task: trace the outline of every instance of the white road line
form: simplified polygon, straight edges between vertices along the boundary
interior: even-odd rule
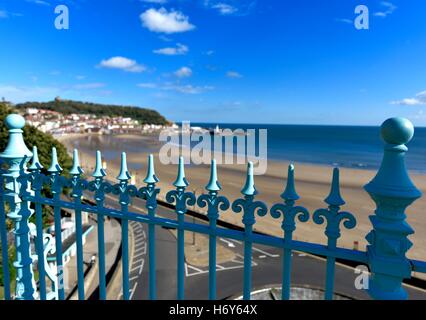
[[[221,241],[227,244],[229,246],[227,247],[234,248],[235,248],[235,244],[232,242],[222,238],[220,238],[220,242]]]
[[[139,279],[139,276],[136,276],[129,278],[129,281],[133,281]]]
[[[266,255],[261,255],[257,258],[263,259],[266,258]]]
[[[272,254],[268,252],[267,252],[255,247],[251,248],[255,251],[259,252],[270,257],[279,257],[279,254]]]
[[[137,286],[138,282],[135,282],[135,283],[132,289],[131,290],[130,296],[130,300],[132,300],[135,290]]]
[[[196,267],[189,265],[186,263],[185,264],[185,272],[186,276],[189,276],[189,269],[195,270],[195,273],[191,273],[191,275],[195,274],[199,274],[204,273],[204,271]]]
[[[135,249],[134,253],[136,253],[143,252],[141,253],[145,254],[147,250],[146,242],[143,242],[141,246],[139,246],[136,248]]]
[[[138,257],[146,254],[146,252],[140,252],[142,253],[138,253],[138,254],[133,256],[133,260],[134,259]]]
[[[142,273],[144,265],[144,258],[141,262],[140,266],[135,267],[130,270],[130,273],[134,271],[139,270],[138,274],[140,275]]]
[[[242,255],[238,254],[236,254],[237,259],[238,258],[242,260],[239,260],[235,259],[231,260],[232,262],[242,264],[243,266],[244,262],[244,257]],[[258,265],[252,258],[252,266],[256,266]]]
[[[137,259],[132,262],[132,266],[139,265],[140,262],[144,260],[144,258],[141,258]]]
[[[135,236],[135,240],[138,241],[142,239],[142,240],[147,238],[146,237],[144,234],[138,234],[136,235]]]

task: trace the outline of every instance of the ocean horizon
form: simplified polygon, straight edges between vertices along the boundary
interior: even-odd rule
[[[240,129],[255,129],[257,134],[259,129],[267,129],[267,159],[271,160],[348,168],[378,170],[382,159],[384,143],[380,136],[380,127],[364,126],[338,126],[316,125],[281,125],[214,123],[202,123],[192,122],[191,127],[199,126],[206,128],[214,128],[219,124],[219,128]],[[95,135],[76,140],[73,146],[84,152],[91,152],[99,149],[107,160],[117,159],[118,153],[124,151],[129,153],[150,152],[156,153],[164,143],[154,136],[145,136],[140,139],[130,139],[125,141],[113,135],[99,136]],[[426,152],[426,128],[416,128],[413,139],[407,144],[408,150],[406,157],[407,169],[414,173],[426,174],[426,163],[424,159]],[[128,163],[131,169],[140,169],[140,165],[136,163]],[[256,155],[258,155],[258,135],[256,141]],[[236,139],[234,139],[234,154],[238,151],[236,147]],[[191,147],[199,143],[192,141]]]
[[[286,124],[256,124],[191,122],[191,126],[199,126],[205,128],[215,128],[217,124],[219,128],[240,129],[255,129],[257,134],[259,129],[267,129],[267,159],[295,162],[362,169],[378,169],[382,160],[384,143],[380,135],[380,126],[308,125]],[[417,127],[412,140],[407,144],[408,150],[406,158],[406,163],[408,170],[426,175],[426,163],[424,159],[426,152],[426,127]]]

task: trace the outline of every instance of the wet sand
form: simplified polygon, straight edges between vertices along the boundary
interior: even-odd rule
[[[366,243],[365,236],[372,228],[368,216],[374,213],[375,205],[363,188],[374,176],[376,172],[369,170],[340,168],[341,193],[347,204],[341,209],[353,213],[357,220],[357,226],[351,230],[342,230],[342,237],[337,241],[340,247],[352,249],[355,241],[359,241],[359,250],[365,250]],[[296,203],[306,207],[311,214],[316,208],[324,208],[328,206],[322,201],[329,193],[332,172],[332,168],[327,166],[311,165],[299,163],[295,163],[296,189],[301,199]],[[142,137],[129,135],[117,136],[118,146],[127,152],[127,162],[138,165],[129,166],[132,175],[136,175],[136,186],[142,186],[146,168],[147,157],[150,152],[154,154],[156,173],[160,180],[158,185],[161,189],[159,197],[164,198],[167,191],[173,188],[172,184],[176,177],[177,171],[177,165],[162,165],[158,158],[158,153],[142,148],[137,152],[125,150],[127,141],[140,141]],[[273,161],[269,160],[266,175],[255,176],[255,184],[259,193],[256,198],[265,202],[269,208],[272,204],[283,201],[280,197],[286,182],[288,161]],[[409,238],[414,244],[407,256],[413,259],[426,260],[426,198],[420,198],[407,209],[407,221],[417,232]],[[246,165],[239,165],[218,165],[218,172],[219,180],[223,188],[221,193],[227,196],[231,201],[241,196],[240,191],[245,181],[245,175]],[[185,167],[186,176],[190,184],[187,190],[195,191],[197,195],[203,192],[209,178],[210,168],[206,165],[189,165]],[[324,233],[325,225],[315,225],[311,218],[307,223],[298,223],[294,235],[294,239],[326,244],[326,237]],[[269,215],[262,217],[258,217],[254,229],[266,233],[282,237],[281,221],[274,219]],[[87,174],[93,170],[95,162],[95,149],[80,148],[80,159]],[[112,181],[118,174],[120,162],[120,153],[117,149],[113,154],[107,162],[107,173]],[[59,140],[65,144],[70,154],[84,137],[80,135],[59,136]],[[229,210],[221,213],[220,219],[242,226],[242,216]],[[412,179],[416,186],[425,194],[426,188],[426,176],[411,174]],[[144,143],[149,145],[151,137],[144,137]]]

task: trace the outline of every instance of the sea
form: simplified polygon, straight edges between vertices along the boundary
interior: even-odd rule
[[[339,126],[317,125],[283,125],[212,123],[191,123],[191,127],[214,128],[218,125],[221,130],[227,128],[232,130],[243,129],[246,133],[248,129],[255,129],[256,147],[258,153],[258,134],[260,129],[267,129],[267,159],[340,167],[366,169],[379,169],[382,157],[384,144],[380,136],[380,127],[364,126]],[[103,156],[108,160],[119,160],[119,152],[124,151],[130,153],[157,152],[165,142],[160,142],[157,136],[145,137],[138,139],[126,139],[121,136],[105,136],[89,136],[77,139],[73,143],[74,147],[86,152],[93,152],[98,149],[102,151]],[[408,150],[406,157],[407,168],[412,172],[426,175],[426,128],[416,128],[413,139],[407,144]],[[140,163],[128,163],[132,169],[140,169]],[[233,151],[237,151],[235,138]],[[192,148],[199,142],[191,142]],[[222,147],[225,152],[224,143]]]
[[[243,124],[191,123],[191,127],[198,126],[205,128],[228,128],[232,130],[239,129],[255,129],[257,134],[259,129],[267,129],[267,159],[272,159],[351,168],[378,169],[382,160],[384,143],[380,136],[380,127],[366,126],[345,126],[313,125]],[[407,144],[408,150],[406,160],[408,170],[426,175],[426,128],[421,127],[415,129],[414,138]]]

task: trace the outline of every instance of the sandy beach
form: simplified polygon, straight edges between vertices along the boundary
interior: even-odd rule
[[[371,224],[368,218],[374,211],[375,205],[363,188],[374,176],[376,172],[369,170],[340,168],[341,193],[347,204],[342,209],[353,213],[357,220],[357,226],[351,230],[342,230],[342,236],[338,242],[338,246],[352,249],[355,241],[359,241],[359,250],[365,250],[366,242],[365,237],[371,228]],[[315,209],[326,207],[323,199],[328,195],[332,172],[332,168],[328,166],[311,165],[299,163],[295,163],[296,190],[301,198],[297,204],[304,206],[312,213]],[[258,191],[257,199],[265,202],[269,208],[272,204],[283,201],[280,197],[286,182],[288,162],[268,160],[268,167],[265,175],[255,176],[255,184]],[[409,238],[415,244],[408,253],[408,257],[415,259],[426,259],[426,199],[422,197],[407,209],[407,220],[416,233]],[[245,181],[245,175],[246,165],[218,165],[219,180],[224,190],[220,192],[231,200],[241,197],[240,191]],[[194,191],[198,195],[204,191],[204,187],[208,181],[210,168],[206,165],[188,165],[185,169],[187,178],[190,184],[187,190]],[[302,241],[325,243],[324,225],[316,225],[311,219],[306,223],[298,223],[294,238]],[[177,175],[177,165],[162,165],[158,159],[158,153],[154,153],[156,173],[160,180],[158,185],[161,189],[160,198],[164,198],[167,191],[173,188],[172,184]],[[142,186],[145,174],[148,152],[142,150],[138,152],[127,152],[127,162],[140,164],[137,169],[131,170],[131,174],[136,176],[136,186]],[[281,221],[273,219],[269,214],[264,217],[258,217],[255,226],[255,230],[282,237]],[[89,152],[80,149],[80,159],[84,170],[89,173],[93,170],[95,162],[95,150]],[[111,180],[118,175],[120,160],[120,151],[112,160],[107,162],[107,173]],[[85,138],[80,135],[65,135],[57,138],[65,144],[70,154],[78,141]],[[221,214],[221,219],[242,226],[242,216],[229,210]],[[426,188],[426,176],[411,174],[411,178],[417,187],[425,194]],[[116,137],[123,147],[124,151],[126,141],[130,139],[142,139],[138,136],[121,135]],[[195,206],[196,211],[205,212]]]

